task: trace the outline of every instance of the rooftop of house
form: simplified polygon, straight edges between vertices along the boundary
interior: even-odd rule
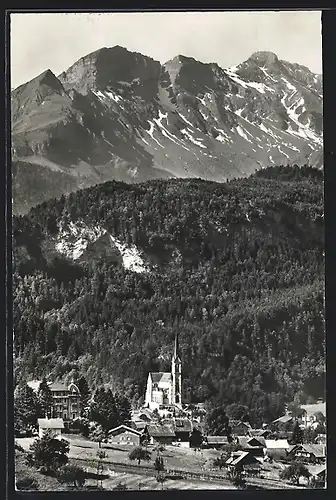
[[[291,452],[297,450],[301,450],[305,451],[310,454],[314,455],[317,458],[323,458],[326,456],[325,447],[324,445],[314,444],[304,444],[300,445],[292,445],[289,451]]]
[[[219,444],[217,445],[228,444],[229,442],[227,436],[207,436],[206,438],[206,442],[210,445],[214,444],[212,445]]]
[[[53,382],[49,381],[47,382],[49,389],[53,392],[67,392],[73,390],[76,392],[80,392],[77,386],[72,382],[68,385],[63,382]],[[33,389],[36,393],[38,391],[41,381],[42,380],[34,380],[27,382],[27,385]]]
[[[191,432],[192,430],[192,424],[190,420],[186,418],[166,418],[161,420],[163,425],[168,425],[172,426],[173,429],[174,427],[175,432]]]
[[[234,466],[244,462],[248,460],[249,464],[255,464],[256,466],[260,466],[260,462],[256,459],[247,451],[243,451],[238,454],[234,454],[225,462],[228,464]]]
[[[59,418],[53,418],[49,419],[45,418],[40,418],[42,419],[38,419],[38,424],[40,428],[45,429],[64,429],[64,424],[63,419]]]
[[[176,437],[173,426],[169,425],[153,424],[148,424],[146,428],[148,432],[151,437],[172,437],[172,438]]]
[[[233,419],[229,421],[229,425],[232,427],[243,426],[247,428],[247,429],[251,429],[251,425],[247,422],[244,422],[240,420]]]
[[[292,421],[293,419],[294,418],[290,415],[286,414],[273,421],[273,425],[275,423],[287,423]]]
[[[134,429],[122,424],[108,431],[108,435],[110,435],[114,436],[120,434],[124,432],[129,432],[134,434],[140,436],[141,434],[138,430]]]
[[[275,439],[277,440],[269,439],[265,439],[266,447],[266,448],[271,449],[289,449],[290,447],[289,443],[288,443],[287,439]]]
[[[238,443],[243,447],[241,448],[248,450],[248,449],[261,448],[265,448],[266,446],[266,442],[264,437],[255,437],[237,436]]]
[[[269,435],[270,431],[266,429],[251,429],[250,432],[251,436],[256,437],[265,437],[268,433]]]
[[[319,465],[314,465],[308,466],[308,469],[312,476],[318,476],[326,472],[326,464],[323,464]]]

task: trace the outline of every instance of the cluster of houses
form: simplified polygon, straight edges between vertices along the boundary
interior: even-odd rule
[[[319,425],[321,413],[325,416],[325,404],[320,404],[303,407],[303,416],[295,417],[288,413],[273,421],[269,428],[253,429],[247,422],[230,420],[231,434],[230,442],[239,445],[239,450],[232,453],[225,465],[229,469],[240,467],[245,472],[251,474],[258,474],[263,463],[273,459],[287,461],[298,457],[314,469],[313,473],[319,480],[326,473],[326,434],[318,435],[313,444],[307,444],[289,445],[289,441],[292,434],[293,425],[297,420],[302,429],[309,427],[314,429]],[[194,429],[199,430],[202,436],[202,448],[222,450],[230,443],[227,436],[206,435],[203,424],[206,414],[205,406],[201,404],[190,407],[181,404],[181,398],[176,403],[180,388],[179,377],[180,369],[176,369],[177,375],[173,382],[177,387],[169,392],[175,397],[166,398],[164,402],[148,404],[144,407],[132,412],[131,421],[110,430],[108,434],[108,442],[113,446],[124,446],[135,447],[145,443],[149,445],[169,445],[190,448],[190,437]],[[46,429],[51,429],[55,435],[60,435],[64,430],[67,423],[78,418],[81,412],[80,401],[80,392],[76,385],[72,382],[68,385],[61,383],[48,383],[53,399],[52,418],[38,419],[40,437]],[[161,387],[157,390],[154,374],[150,380],[153,385],[146,391],[153,397]],[[174,358],[174,367],[178,366],[177,343],[175,341]],[[39,381],[32,381],[27,384],[37,392],[39,385]]]

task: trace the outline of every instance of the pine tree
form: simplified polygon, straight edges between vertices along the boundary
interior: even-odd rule
[[[302,444],[303,442],[304,437],[304,433],[302,429],[300,427],[298,421],[296,421],[293,428],[291,439],[291,443],[294,444]]]
[[[48,418],[52,417],[53,409],[53,400],[52,393],[47,382],[46,378],[44,377],[41,382],[38,391],[38,401],[44,416]]]
[[[20,383],[16,388],[14,394],[14,418],[22,423],[23,426],[37,426],[37,418],[42,417],[41,408],[37,396],[31,387],[30,387],[25,383]]]

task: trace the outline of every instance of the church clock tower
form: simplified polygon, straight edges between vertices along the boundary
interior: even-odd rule
[[[172,359],[172,403],[182,408],[182,377],[181,360],[179,354],[178,337],[176,334],[175,339],[174,351]]]

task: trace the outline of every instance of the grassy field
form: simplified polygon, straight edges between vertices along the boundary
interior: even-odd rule
[[[210,481],[196,478],[186,479],[167,480],[164,484],[164,489],[235,489],[225,476],[225,470],[221,471],[213,466],[213,460],[222,452],[214,450],[203,450],[197,453],[192,449],[168,446],[159,454],[163,459],[166,470],[190,472],[202,475],[218,476]],[[126,484],[127,488],[138,490],[140,483],[140,488],[146,490],[154,490],[161,489],[161,485],[156,480],[154,466],[154,461],[157,454],[152,445],[147,448],[152,454],[150,462],[141,462],[140,466],[136,461],[130,461],[128,457],[131,447],[117,448],[105,444],[100,448],[107,453],[107,457],[104,461],[104,473],[105,477],[102,482],[102,486],[108,490],[112,490],[120,482]],[[98,444],[76,435],[64,435],[63,437],[70,442],[69,460],[82,466],[89,473],[95,472],[97,462],[96,455],[99,448]],[[274,462],[272,464],[264,463],[262,467],[261,478],[252,479],[251,483],[270,489],[292,488],[289,485],[279,480],[279,473],[285,465]],[[40,489],[47,490],[64,489],[64,486],[60,485],[56,479],[43,476],[38,481],[41,485]],[[18,477],[24,473],[31,473],[22,462],[22,457],[17,460],[16,471]],[[15,441],[28,451],[30,444],[37,438],[21,438]],[[86,485],[97,485],[97,480],[88,479]],[[223,479],[217,478],[223,474]]]
[[[104,470],[104,479],[100,482],[105,490],[112,490],[120,482],[126,485],[127,489],[134,490],[162,490],[162,485],[157,482],[153,465],[153,460],[157,454],[153,450],[151,463],[143,462],[139,465],[129,460],[128,455],[131,448],[117,449],[104,445],[103,450],[107,452],[107,457]],[[171,470],[176,469],[194,472],[204,472],[210,469],[212,458],[219,453],[207,450],[201,454],[188,449],[182,449],[169,447],[162,454],[166,468]],[[69,460],[80,465],[90,474],[96,473],[96,454],[99,449],[98,444],[77,436],[64,435],[64,438],[70,442]],[[43,475],[29,467],[25,463],[25,453],[16,451],[15,468],[16,478],[20,479],[25,475],[32,477],[39,483],[39,490],[44,491],[66,490],[70,487],[60,484],[55,478]],[[163,486],[164,490],[176,489],[181,490],[187,489],[196,490],[212,490],[235,489],[225,478],[223,473],[223,482],[201,481],[193,479],[168,479]],[[15,441],[27,451],[30,445],[36,438],[20,438]],[[97,486],[97,479],[87,479],[86,486]],[[110,462],[115,462],[125,465],[125,470],[120,466],[114,466]],[[132,472],[126,469],[133,465]]]

